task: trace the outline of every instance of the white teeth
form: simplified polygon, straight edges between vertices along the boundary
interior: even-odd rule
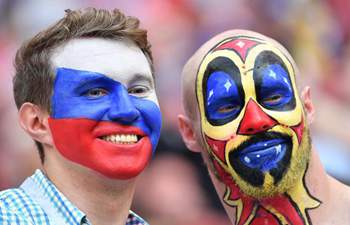
[[[133,134],[115,134],[113,135],[103,136],[102,139],[109,142],[121,144],[132,144],[137,142],[138,140],[138,139],[137,135]]]

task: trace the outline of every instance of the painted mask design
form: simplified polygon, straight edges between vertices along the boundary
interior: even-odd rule
[[[64,68],[57,68],[52,99],[52,110],[49,123],[54,141],[57,148],[63,156],[74,162],[94,170],[110,178],[128,179],[136,176],[144,169],[156,147],[159,138],[161,125],[161,114],[157,103],[147,98],[137,97],[130,94],[124,85],[101,73]]]
[[[307,209],[317,207],[320,203],[309,195],[303,181],[303,177],[306,171],[310,152],[310,141],[307,127],[305,127],[303,106],[298,95],[295,80],[295,72],[292,64],[284,54],[274,45],[266,41],[250,37],[240,36],[224,40],[212,48],[203,59],[198,71],[196,83],[196,92],[201,118],[201,124],[202,134],[215,170],[220,179],[226,184],[227,190],[224,199],[227,204],[237,207],[237,224],[263,224],[256,218],[263,218],[271,224],[308,224]]]

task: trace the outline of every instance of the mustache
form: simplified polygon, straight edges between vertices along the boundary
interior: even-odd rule
[[[244,141],[235,148],[231,150],[234,152],[238,152],[251,145],[262,141],[267,141],[273,139],[278,139],[291,140],[291,136],[288,135],[284,133],[273,131],[265,131],[267,132],[263,132],[256,134],[248,139]]]
[[[229,163],[241,178],[255,187],[259,187],[263,185],[265,178],[264,172],[257,168],[253,168],[249,167],[242,162],[240,158],[242,153],[247,148],[252,145],[256,144],[260,142],[265,142],[273,140],[281,139],[285,144],[287,149],[285,154],[282,159],[278,162],[277,167],[270,170],[269,172],[274,179],[274,183],[275,185],[281,180],[284,173],[288,167],[290,162],[291,157],[292,143],[292,137],[284,133],[273,131],[267,131],[255,135],[243,142],[236,148],[230,149],[229,156]]]

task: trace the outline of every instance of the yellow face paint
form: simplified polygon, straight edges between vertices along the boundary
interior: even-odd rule
[[[242,36],[225,39],[213,47],[204,57],[199,67],[196,82],[196,92],[201,120],[201,130],[209,154],[218,175],[226,184],[228,188],[224,200],[238,207],[237,211],[243,213],[242,204],[245,198],[267,199],[278,194],[284,194],[291,190],[305,174],[310,154],[310,142],[305,124],[303,107],[299,97],[296,85],[295,72],[293,65],[285,54],[274,44],[257,38]],[[306,203],[300,208],[306,209],[317,204],[310,198],[305,197]],[[232,198],[232,193],[236,193],[237,188],[244,193],[246,197],[237,201],[238,196]],[[279,218],[283,218],[283,213],[276,215],[274,207],[268,204],[266,210]],[[259,210],[254,206],[251,212]],[[303,187],[303,182],[298,185]],[[236,216],[241,219],[241,214]]]

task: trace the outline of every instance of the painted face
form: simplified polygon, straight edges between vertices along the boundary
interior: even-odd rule
[[[56,148],[67,159],[96,171],[110,178],[127,179],[134,177],[140,173],[145,167],[156,147],[160,135],[161,117],[155,92],[151,70],[147,60],[142,52],[133,43],[126,41],[115,41],[99,39],[77,39],[70,42],[54,54],[53,61],[57,67],[53,93],[51,115],[49,119],[49,123]]]
[[[202,134],[210,156],[213,160],[214,165],[217,170],[223,170],[230,175],[244,193],[257,198],[271,196],[277,193],[284,193],[304,172],[307,164],[310,148],[308,135],[304,128],[304,111],[297,92],[295,80],[295,72],[292,64],[284,54],[274,44],[255,38],[241,36],[227,39],[217,44],[204,58],[199,68],[196,83],[196,92],[200,110]]]

